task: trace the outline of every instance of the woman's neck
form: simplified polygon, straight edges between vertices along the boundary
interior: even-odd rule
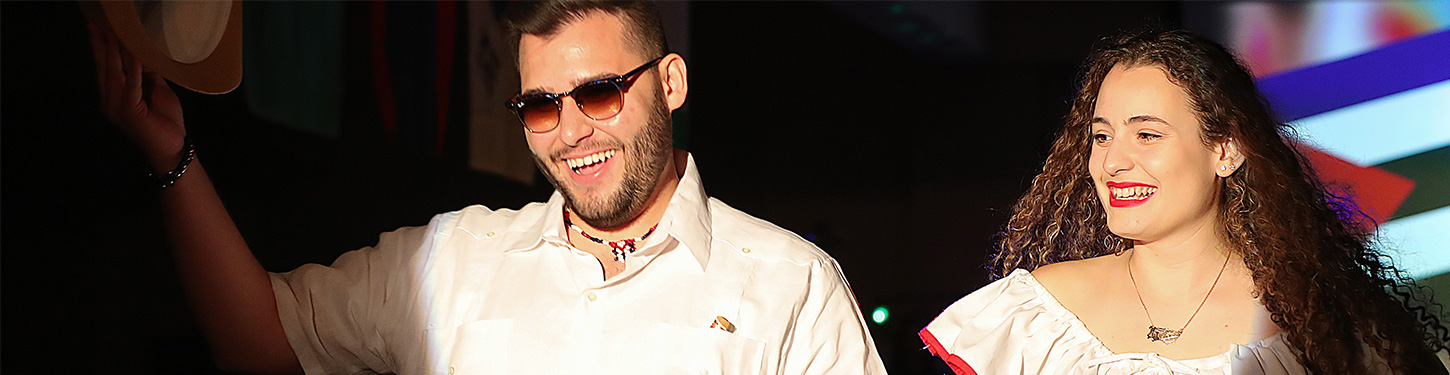
[[[1126,262],[1136,280],[1140,293],[1170,295],[1199,290],[1215,280],[1225,267],[1235,266],[1242,267],[1242,263],[1228,249],[1218,232],[1209,227],[1205,227],[1177,236],[1168,237],[1151,242],[1135,241]]]

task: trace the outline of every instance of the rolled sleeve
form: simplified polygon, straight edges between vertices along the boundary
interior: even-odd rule
[[[388,373],[394,371],[395,363],[387,347],[385,337],[396,323],[381,327],[378,323],[406,321],[408,309],[391,306],[407,300],[406,296],[415,294],[411,277],[405,273],[426,242],[428,231],[426,227],[410,227],[383,234],[377,245],[348,252],[337,258],[331,266],[308,264],[286,273],[274,273],[270,275],[279,315],[287,338],[307,374],[362,373]]]

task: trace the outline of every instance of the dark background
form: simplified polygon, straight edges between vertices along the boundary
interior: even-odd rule
[[[877,2],[694,2],[688,7],[691,92],[687,128],[679,141],[695,154],[708,193],[742,210],[809,237],[839,261],[867,315],[876,305],[890,308],[890,320],[869,326],[890,372],[904,374],[941,373],[947,369],[924,351],[916,333],[946,305],[989,281],[983,263],[1010,208],[1039,168],[1067,107],[1077,67],[1097,38],[1148,24],[1181,27],[1185,7],[1179,3],[1021,2],[949,3]],[[95,78],[83,18],[73,2],[4,2],[0,7],[0,93],[1,229],[3,373],[214,373],[164,249],[154,189],[145,183],[146,161],[98,114]],[[339,137],[325,137],[259,119],[247,110],[244,91],[214,97],[180,91],[190,133],[236,223],[265,268],[282,272],[307,262],[328,263],[342,252],[373,244],[380,232],[426,223],[432,215],[476,204],[507,209],[546,199],[553,189],[543,182],[529,186],[466,168],[466,144],[455,142],[441,155],[387,142],[374,129],[368,69],[347,65],[346,127]],[[356,21],[368,3],[348,3],[348,33],[367,34]],[[368,53],[355,39],[349,39],[348,58]],[[963,21],[943,27],[939,19],[955,15]]]

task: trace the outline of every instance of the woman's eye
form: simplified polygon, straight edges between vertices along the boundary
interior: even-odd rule
[[[1101,144],[1107,142],[1110,138],[1109,134],[1103,133],[1096,133],[1091,135],[1091,139],[1096,143]]]
[[[1161,135],[1153,133],[1147,132],[1141,132],[1137,134],[1140,140],[1155,140],[1162,137]]]

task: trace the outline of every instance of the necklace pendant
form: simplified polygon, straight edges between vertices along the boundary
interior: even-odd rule
[[[1184,330],[1176,330],[1150,325],[1149,330],[1146,336],[1150,341],[1161,341],[1165,344],[1173,344],[1182,334]]]

